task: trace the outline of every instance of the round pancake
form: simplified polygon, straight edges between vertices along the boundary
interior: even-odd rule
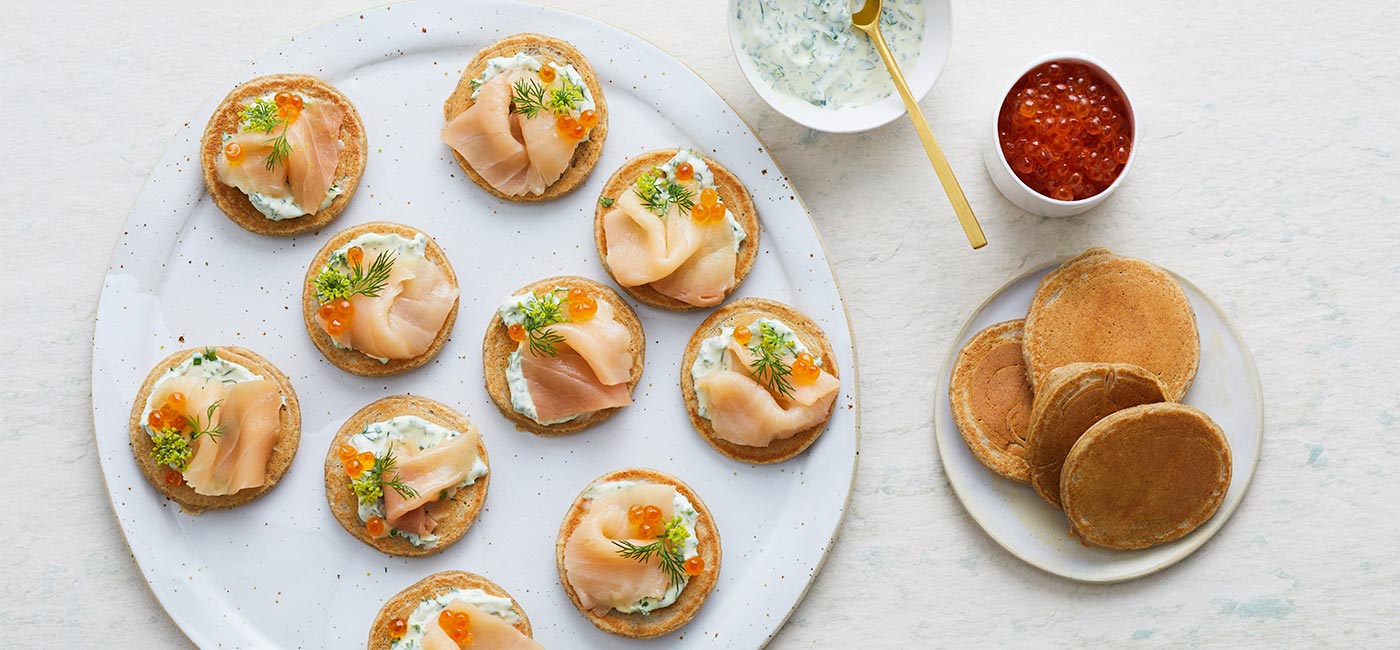
[[[680,382],[683,399],[692,425],[709,444],[722,454],[739,461],[756,464],[771,464],[785,461],[794,457],[810,447],[823,433],[838,400],[834,400],[826,418],[820,423],[786,438],[776,440],[764,447],[741,445],[716,437],[710,420],[698,413],[698,400],[690,370],[696,359],[702,342],[707,338],[718,335],[724,326],[745,327],[764,317],[780,320],[789,326],[809,349],[818,353],[824,362],[822,370],[839,379],[839,372],[831,346],[821,328],[811,319],[788,305],[760,298],[744,298],[717,309],[698,327],[687,344],[680,369]]]
[[[737,253],[734,284],[725,295],[726,299],[740,286],[752,269],[758,253],[761,230],[753,201],[744,185],[732,172],[710,157],[701,154],[714,175],[720,200],[743,228],[746,236]],[[663,149],[645,153],[630,159],[608,179],[595,206],[594,237],[600,261],[606,271],[616,281],[607,262],[607,245],[603,218],[612,208],[602,206],[601,199],[606,198],[616,200],[645,172],[668,161],[677,154],[678,149]],[[674,311],[688,311],[702,308],[665,295],[648,285],[629,287],[619,284],[623,290],[636,300],[652,307]]]
[[[1065,461],[1061,489],[1072,533],[1089,544],[1116,549],[1141,549],[1182,538],[1212,517],[1223,501],[1232,478],[1231,451],[1221,428],[1200,410],[1177,403],[1157,403],[1129,408],[1108,416],[1090,428],[1075,445]]]
[[[1026,458],[1026,438],[1034,396],[1027,379],[1021,343],[1023,320],[1013,320],[992,325],[978,333],[960,350],[954,365],[949,386],[949,401],[958,429],[973,455],[986,467],[998,475],[1020,483],[1030,483],[1029,468]]]
[[[655,470],[634,468],[615,471],[601,476],[590,483],[575,500],[566,514],[556,542],[556,561],[560,582],[575,607],[598,629],[619,636],[638,639],[652,638],[670,633],[682,627],[694,618],[717,582],[722,559],[721,540],[712,515],[698,495],[685,483],[674,477]],[[577,593],[568,581],[564,560],[565,545],[586,514],[586,492],[596,484],[623,480],[645,483],[671,485],[690,502],[699,514],[694,531],[697,541],[697,553],[704,561],[706,569],[699,575],[692,577],[672,605],[654,610],[649,614],[623,613],[610,609],[606,615],[600,616],[583,607]]]
[[[589,139],[576,147],[572,158],[563,175],[538,195],[507,195],[494,188],[472,168],[465,158],[449,147],[450,151],[460,166],[474,182],[493,195],[505,200],[516,202],[536,202],[558,198],[577,188],[587,177],[597,164],[608,130],[609,113],[601,85],[590,63],[573,45],[560,39],[533,33],[520,33],[502,39],[480,50],[466,66],[457,86],[444,104],[444,118],[449,122],[473,104],[472,96],[474,89],[469,83],[483,74],[489,59],[497,57],[512,57],[521,51],[549,61],[572,64],[587,86],[596,106],[600,122],[589,132]]]
[[[246,367],[252,372],[276,383],[285,403],[279,413],[280,433],[269,457],[264,486],[241,490],[231,495],[217,496],[200,495],[184,482],[174,486],[167,486],[163,480],[167,466],[158,464],[150,455],[154,445],[150,436],[142,426],[141,417],[146,402],[161,376],[170,368],[178,365],[203,348],[189,348],[170,355],[156,365],[148,375],[137,394],[129,421],[130,444],[142,473],[159,492],[179,505],[185,513],[196,515],[205,510],[228,509],[251,501],[274,487],[289,468],[299,446],[301,430],[301,416],[297,397],[286,375],[257,353],[241,347],[219,346],[213,348],[219,357]]]
[[[402,538],[388,535],[376,539],[369,534],[358,514],[358,499],[351,488],[351,481],[336,453],[340,445],[349,443],[351,437],[361,432],[367,425],[403,415],[414,415],[454,431],[465,432],[476,428],[469,420],[448,406],[430,399],[411,395],[397,395],[380,399],[364,407],[347,419],[329,445],[324,465],[324,482],[328,504],[332,513],[345,530],[361,541],[389,555],[415,557],[431,555],[440,552],[460,539],[476,520],[487,496],[491,475],[490,471],[468,486],[459,489],[452,499],[453,505],[436,517],[437,525],[432,534],[440,539],[434,547],[420,548]],[[491,469],[483,438],[479,436],[477,452],[482,461]]]
[[[512,596],[497,584],[479,575],[463,571],[445,571],[430,575],[393,596],[381,607],[370,629],[368,643],[369,650],[390,650],[393,640],[389,633],[390,622],[396,618],[408,619],[423,600],[433,598],[454,588],[465,589],[479,589],[490,595],[510,599],[514,610],[521,618],[514,626],[528,637],[533,638],[531,625],[525,611]]]
[[[1131,364],[1075,363],[1059,368],[1050,374],[1044,386],[1036,392],[1026,437],[1026,457],[1029,467],[1030,484],[1046,501],[1058,508],[1062,507],[1060,491],[1062,463],[1077,440],[1094,424],[1110,414],[1129,407],[1166,401],[1162,385],[1154,374]]]
[[[277,74],[255,78],[237,87],[225,98],[212,115],[201,138],[201,165],[206,185],[213,201],[232,221],[248,231],[263,235],[290,236],[317,230],[327,225],[344,211],[355,194],[365,169],[367,157],[367,142],[363,123],[355,107],[344,94],[323,80],[309,75],[295,74]],[[344,145],[339,155],[335,177],[345,191],[324,208],[315,213],[278,221],[269,219],[252,205],[242,190],[218,181],[214,162],[223,148],[222,134],[237,132],[240,121],[239,112],[255,98],[280,91],[294,92],[306,97],[330,102],[343,110],[345,115],[339,131],[339,139]]]
[[[1183,290],[1167,272],[1140,260],[1114,255],[1103,249],[1090,249],[1044,277],[1036,291],[1025,322],[1024,350],[1033,386],[1038,392],[1052,370],[1073,362],[1132,363],[1155,373],[1162,382],[1168,399],[1177,402],[1184,396],[1197,371],[1201,346],[1194,311]]]
[[[482,354],[486,389],[502,415],[514,423],[517,429],[545,436],[556,436],[574,433],[591,427],[611,417],[622,407],[609,408],[554,425],[543,425],[514,410],[506,373],[510,355],[517,349],[519,344],[511,339],[498,311],[493,311],[483,342]],[[632,345],[629,349],[633,357],[631,377],[627,383],[629,394],[633,393],[640,380],[644,365],[646,340],[640,321],[632,307],[609,287],[590,279],[577,276],[559,276],[540,280],[514,291],[510,295],[519,295],[534,291],[545,291],[558,287],[583,287],[592,298],[610,303],[614,310],[614,318],[631,333]]]
[[[390,222],[378,221],[350,227],[331,237],[322,247],[310,264],[303,283],[303,307],[304,325],[314,344],[331,363],[342,370],[365,377],[381,377],[402,374],[425,364],[437,355],[448,339],[455,322],[460,302],[460,296],[453,306],[436,337],[427,350],[417,356],[406,359],[391,359],[385,364],[358,351],[339,348],[314,319],[320,305],[312,282],[326,264],[332,253],[362,234],[396,234],[409,239],[423,233],[427,241],[425,258],[437,265],[447,276],[453,286],[459,286],[455,273],[444,252],[433,238],[412,227]]]

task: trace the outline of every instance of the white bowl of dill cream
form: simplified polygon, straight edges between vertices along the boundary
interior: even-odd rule
[[[860,132],[879,127],[905,115],[905,108],[871,39],[851,25],[851,12],[864,4],[861,0],[729,0],[729,34],[736,58],[749,83],[770,106],[794,121],[817,130],[838,133]],[[932,89],[947,60],[950,43],[951,20],[949,0],[883,0],[881,31],[895,56],[914,96],[921,99]]]

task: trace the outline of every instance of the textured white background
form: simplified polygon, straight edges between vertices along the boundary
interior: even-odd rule
[[[844,290],[860,348],[863,428],[862,461],[844,531],[807,599],[770,648],[881,648],[992,645],[1400,647],[1395,631],[1400,600],[1400,355],[1393,326],[1400,314],[1400,89],[1400,6],[1393,3],[1234,2],[959,2],[954,6],[954,46],[942,80],[923,104],[992,242],[976,254],[968,250],[909,127],[901,122],[865,135],[829,136],[795,126],[763,105],[740,75],[725,34],[723,2],[551,1],[628,29],[681,57],[725,96],[762,136],[815,215]],[[7,502],[0,525],[0,625],[6,647],[188,647],[143,583],[115,524],[93,450],[88,381],[93,317],[108,255],[134,200],[170,137],[218,82],[228,80],[255,55],[306,29],[366,7],[365,0],[201,2],[20,2],[0,1],[0,196],[10,280],[0,301],[0,493]],[[935,371],[962,320],[989,292],[1026,268],[1091,245],[1103,245],[1171,267],[1209,291],[1233,317],[1256,354],[1268,406],[1263,458],[1245,503],[1219,535],[1186,562],[1155,576],[1118,586],[1083,586],[1052,577],[1017,561],[984,536],[952,496],[934,452],[931,422]],[[1028,217],[999,196],[981,168],[980,147],[1000,90],[1023,62],[1047,50],[1085,50],[1107,61],[1131,88],[1143,127],[1133,178],[1103,207],[1078,218],[1056,221]]]

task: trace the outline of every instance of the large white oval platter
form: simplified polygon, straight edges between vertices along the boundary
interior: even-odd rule
[[[1069,524],[1063,513],[1044,501],[1030,486],[1003,479],[981,465],[966,446],[954,422],[948,400],[948,384],[956,354],[977,332],[994,323],[1024,318],[1040,279],[1059,265],[1059,261],[1038,268],[1004,285],[970,316],[946,357],[936,393],[935,430],[938,450],[948,480],[967,511],[996,542],[1017,557],[1045,571],[1078,581],[1101,583],[1135,579],[1169,567],[1197,550],[1221,528],[1242,500],[1258,462],[1263,433],[1263,399],[1257,371],[1248,348],[1221,308],[1194,284],[1174,274],[1195,310],[1202,345],[1198,373],[1182,402],[1207,412],[1224,430],[1232,451],[1232,480],[1224,501],[1214,516],[1190,534],[1174,542],[1143,550],[1117,551],[1085,546],[1068,534]]]
[[[798,603],[824,560],[844,514],[858,454],[855,352],[841,297],[813,224],[766,150],[729,106],[693,72],[660,49],[616,28],[566,12],[503,1],[462,3],[424,1],[371,9],[302,34],[221,85],[175,139],[142,191],[113,256],[99,305],[93,356],[93,415],[101,463],[115,511],[136,560],[162,606],[201,648],[362,648],[371,621],[384,600],[430,573],[456,568],[483,574],[509,590],[528,612],[538,641],[551,648],[609,647],[622,642],[595,629],[573,608],[558,583],[553,546],[563,515],[581,488],[601,473],[629,466],[659,468],[688,482],[711,507],[724,541],[720,582],[694,621],[677,633],[630,648],[756,648],[767,644]],[[683,346],[707,312],[673,313],[638,307],[647,335],[647,363],[632,406],[594,430],[552,440],[516,431],[497,413],[483,387],[480,347],[484,329],[501,298],[531,281],[556,274],[578,274],[606,281],[592,239],[593,205],[606,178],[628,158],[649,149],[690,145],[718,158],[746,183],[757,204],[764,232],[757,265],[736,296],[761,296],[793,304],[819,322],[831,340],[844,386],[828,430],[809,451],[788,463],[760,468],[723,458],[693,432],[677,388]],[[258,351],[288,374],[300,398],[304,425],[299,454],[281,484],[244,507],[190,517],[159,496],[140,474],[128,444],[127,422],[134,394],[151,366],[177,348],[234,344]],[[493,198],[466,179],[440,140],[441,104],[478,48],[520,30],[549,33],[574,43],[596,67],[612,114],[601,162],[584,186],[560,201],[511,205]],[[370,156],[363,182],[349,209],[326,230],[290,240],[247,234],[207,200],[196,149],[204,121],[227,91],[252,76],[284,72],[313,73],[330,81],[355,101],[367,128]],[[461,541],[432,558],[408,559],[388,557],[351,538],[330,515],[325,502],[321,468],[331,437],[349,415],[374,399],[403,392],[445,401],[479,424],[490,453],[492,476],[485,512]],[[353,377],[332,367],[310,343],[299,314],[303,275],[312,256],[335,231],[373,220],[395,220],[420,228],[441,243],[461,282],[460,312],[452,337],[433,363],[404,376],[382,379]]]

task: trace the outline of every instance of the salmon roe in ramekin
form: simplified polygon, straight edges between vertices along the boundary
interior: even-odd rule
[[[998,136],[1002,154],[1015,175],[1032,190],[1055,200],[1072,201],[1088,198],[1103,192],[1118,178],[1129,159],[1133,144],[1133,131],[1128,110],[1122,95],[1097,72],[1086,65],[1073,62],[1049,61],[1029,70],[1010,90],[1001,107],[998,119]]]

